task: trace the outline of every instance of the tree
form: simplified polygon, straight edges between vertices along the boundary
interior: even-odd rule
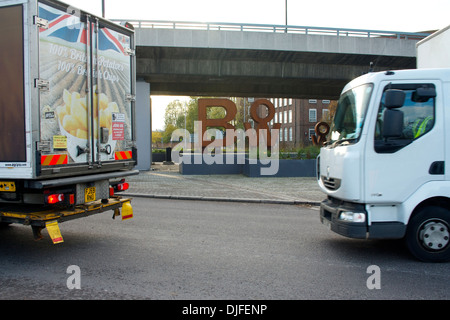
[[[184,127],[184,105],[181,101],[177,100],[174,100],[167,105],[165,110],[164,123],[166,128],[169,124],[179,128]],[[183,126],[181,126],[181,123],[183,123]]]
[[[158,145],[156,144],[161,143],[162,133],[161,131],[153,131],[152,134],[152,145]]]
[[[164,143],[167,143],[171,141],[171,138],[173,131],[177,129],[177,127],[170,123],[166,125],[165,128],[164,132],[162,134],[163,139]]]
[[[331,121],[334,117],[338,103],[337,101],[331,101],[328,107],[329,113],[328,111],[328,116],[321,119],[323,120],[320,121],[324,121],[328,123],[329,124],[331,124]]]
[[[190,97],[189,103],[188,101],[186,105],[187,110],[186,117],[186,128],[190,133],[194,133],[194,121],[198,121],[198,97]]]

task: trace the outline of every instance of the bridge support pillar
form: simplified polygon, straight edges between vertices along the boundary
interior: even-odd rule
[[[135,112],[136,126],[136,143],[138,151],[138,163],[135,169],[142,170],[150,170],[151,166],[151,143],[152,139],[151,118],[150,88],[150,84],[142,80],[137,80],[136,85],[136,108]]]

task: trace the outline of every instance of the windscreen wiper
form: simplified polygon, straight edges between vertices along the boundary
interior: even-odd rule
[[[359,139],[355,138],[349,138],[347,139],[343,139],[335,141],[331,146],[333,148],[346,142],[350,144],[351,142],[355,142]]]

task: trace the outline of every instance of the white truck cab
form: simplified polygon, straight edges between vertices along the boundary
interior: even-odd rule
[[[370,73],[355,79],[344,87],[330,129],[327,140],[318,157],[318,184],[328,197],[321,203],[320,220],[338,234],[352,238],[385,239],[396,239],[405,238],[408,247],[413,255],[422,261],[450,261],[450,139],[450,69],[416,69]]]

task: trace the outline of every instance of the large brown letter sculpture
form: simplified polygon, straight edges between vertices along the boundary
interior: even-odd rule
[[[220,127],[233,130],[236,128],[229,122],[234,119],[237,113],[237,109],[235,103],[227,99],[198,99],[198,118],[202,126],[201,130],[202,148],[207,146],[212,142],[204,139],[204,135],[208,128],[213,127]],[[275,109],[272,103],[265,99],[257,99],[252,105],[250,109],[250,115],[257,125],[256,129],[257,133],[257,144],[259,144],[259,136],[260,130],[266,130],[267,134],[266,141],[268,147],[272,147],[271,133],[268,124],[273,118],[275,113]],[[226,117],[219,119],[207,119],[207,107],[220,107],[224,108],[226,112]],[[267,109],[267,117],[261,118],[258,114],[258,107],[263,104]],[[281,126],[280,122],[272,125],[272,129],[279,130]],[[244,123],[244,128],[247,130],[251,129],[250,123]],[[223,146],[226,146],[226,140],[223,138]]]
[[[204,135],[208,127],[222,127],[226,129],[235,129],[235,127],[228,122],[233,120],[237,112],[236,106],[231,100],[225,99],[198,99],[198,118],[202,126],[201,133],[202,147],[206,147],[211,141],[204,140]],[[221,107],[225,109],[226,113],[225,117],[221,119],[207,119],[207,107]],[[225,139],[223,139],[223,144],[225,147]]]
[[[252,105],[250,109],[250,114],[252,118],[257,124],[257,139],[258,139],[257,143],[259,144],[259,131],[265,129],[267,133],[266,142],[268,147],[272,147],[271,142],[272,142],[271,135],[268,124],[274,117],[275,113],[275,109],[272,103],[265,99],[260,99],[255,101]],[[258,112],[258,107],[263,104],[267,109],[267,116],[264,118],[259,117]],[[280,130],[281,124],[279,123],[273,123],[272,129]],[[249,123],[243,123],[246,130],[250,129],[251,127]]]

